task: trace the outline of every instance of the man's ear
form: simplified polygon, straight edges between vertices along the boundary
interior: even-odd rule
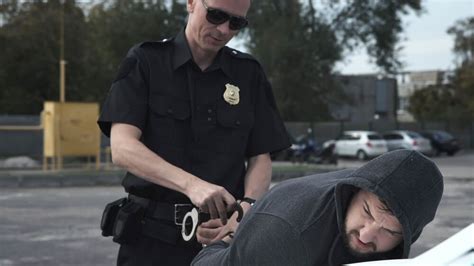
[[[193,13],[195,6],[197,0],[187,0],[187,9],[188,13]]]

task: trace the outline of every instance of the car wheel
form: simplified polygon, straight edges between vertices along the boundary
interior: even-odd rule
[[[367,155],[363,150],[359,150],[357,153],[357,155],[356,155],[358,159],[363,161],[367,160],[368,156]]]

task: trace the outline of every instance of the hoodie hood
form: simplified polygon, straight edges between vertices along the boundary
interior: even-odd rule
[[[417,239],[426,225],[433,220],[443,193],[443,178],[437,166],[428,158],[416,151],[402,150],[397,150],[380,156],[351,173],[347,179],[339,183],[336,188],[336,199],[339,211],[338,215],[344,215],[344,217],[338,217],[340,227],[344,225],[345,209],[345,204],[349,195],[353,193],[355,187],[363,189],[377,195],[380,199],[384,200],[402,225],[404,241],[390,253],[390,257],[395,258],[407,258],[410,251],[410,247]]]

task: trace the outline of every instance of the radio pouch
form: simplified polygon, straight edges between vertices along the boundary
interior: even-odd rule
[[[145,209],[140,205],[136,203],[130,201],[125,204],[118,212],[117,217],[115,223],[113,227],[113,241],[120,244],[129,244],[134,242],[141,232],[142,222],[145,213]]]
[[[117,215],[121,207],[123,207],[127,200],[126,198],[121,198],[106,205],[106,206],[103,212],[100,227],[102,231],[102,235],[105,237],[112,236],[113,234],[113,229],[115,221],[116,221]]]

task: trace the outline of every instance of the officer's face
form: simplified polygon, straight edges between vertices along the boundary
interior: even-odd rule
[[[221,24],[214,24],[208,21],[207,16],[208,9],[216,9],[224,12],[230,15],[238,17],[245,17],[250,6],[250,0],[188,0],[188,6],[189,18],[187,26],[186,35],[191,49],[199,49],[208,52],[216,52],[224,46],[240,31],[231,29],[233,25],[229,28],[230,21],[228,20]]]
[[[401,243],[403,239],[402,232],[402,226],[398,220],[379,199],[377,196],[372,193],[362,190],[360,190],[352,199],[346,213],[345,229],[346,243],[352,253],[363,256],[373,253],[385,252],[391,250]]]

